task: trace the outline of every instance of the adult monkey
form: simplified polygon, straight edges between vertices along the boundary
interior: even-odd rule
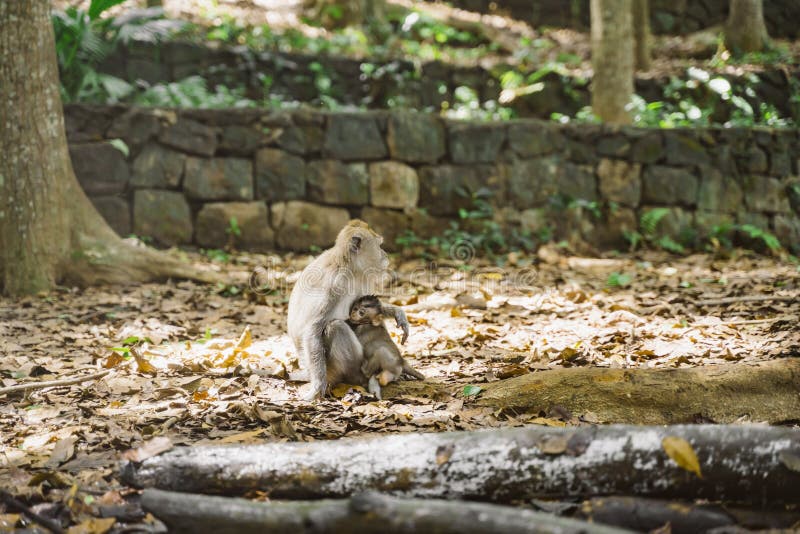
[[[388,257],[380,246],[383,239],[361,220],[352,220],[340,231],[333,247],[325,251],[303,270],[290,295],[287,320],[288,332],[308,372],[311,385],[308,400],[324,397],[330,384],[348,381],[348,377],[360,372],[363,356],[362,347],[351,328],[346,323],[352,303],[358,298],[373,293],[388,267]],[[399,307],[384,305],[381,310],[383,315],[392,317],[403,331],[402,344],[406,341],[409,331],[409,324],[405,314]]]

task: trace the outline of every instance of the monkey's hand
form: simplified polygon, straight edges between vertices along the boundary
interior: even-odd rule
[[[405,313],[400,307],[396,306],[387,305],[381,307],[381,313],[386,316],[390,316],[394,318],[398,327],[402,329],[403,333],[401,340],[401,344],[405,344],[406,341],[409,335],[410,326]]]

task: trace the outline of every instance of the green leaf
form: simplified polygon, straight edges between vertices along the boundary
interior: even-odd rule
[[[92,0],[88,12],[88,14],[91,20],[95,20],[104,12],[114,6],[122,3],[126,0]]]
[[[631,275],[623,273],[616,272],[612,272],[607,278],[606,285],[610,287],[624,287],[629,285],[632,279]]]
[[[133,345],[137,343],[142,339],[137,336],[131,336],[122,341],[122,345],[125,346]]]
[[[109,141],[112,146],[118,150],[127,158],[129,155],[129,148],[123,140],[119,139],[113,139]]]
[[[463,388],[463,396],[468,397],[477,396],[482,390],[481,386],[468,385]]]

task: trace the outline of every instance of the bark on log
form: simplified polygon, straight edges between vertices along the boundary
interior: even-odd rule
[[[591,411],[599,422],[645,424],[673,424],[695,422],[699,420],[732,423],[744,417],[752,421],[774,424],[797,421],[800,417],[800,358],[784,358],[751,365],[731,364],[675,369],[609,369],[589,367],[550,370],[483,385],[478,403],[486,406],[524,411],[546,411],[557,405],[578,416]]]
[[[421,532],[439,534],[460,534],[467,532],[478,534],[537,534],[554,533],[573,534],[591,532],[602,534],[615,534],[628,532],[617,528],[594,525],[574,519],[557,517],[550,514],[517,508],[472,502],[408,499],[400,499],[374,493],[359,494],[350,499],[313,501],[260,503],[241,499],[169,492],[158,490],[146,490],[142,497],[143,508],[167,524],[172,532],[206,532],[240,534],[259,534],[263,532],[316,533],[404,534]]]
[[[707,532],[715,528],[739,526],[748,529],[758,530],[771,529],[789,529],[800,520],[800,512],[774,508],[765,510],[739,509],[710,504],[703,504],[681,501],[671,501],[630,497],[597,497],[580,503],[574,513],[566,514],[572,517],[640,532],[650,532],[669,524],[671,534],[693,534],[697,532]]]
[[[363,439],[355,438],[324,442],[179,448],[137,464],[122,464],[122,480],[134,486],[183,491],[242,495],[251,490],[267,491],[272,498],[307,498],[344,497],[372,489],[404,497],[462,499],[504,502],[537,498],[565,498],[607,495],[635,495],[643,497],[695,499],[705,498],[758,505],[800,502],[800,473],[789,469],[800,457],[800,430],[753,425],[730,426],[694,425],[668,427],[618,426],[569,428],[529,427],[465,432],[403,434]],[[665,436],[676,436],[689,441],[699,461],[702,478],[679,467],[666,453],[661,443]]]

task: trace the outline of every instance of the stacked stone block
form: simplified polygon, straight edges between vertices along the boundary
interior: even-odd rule
[[[235,247],[251,250],[307,250],[331,245],[338,229],[350,218],[362,217],[384,235],[387,248],[395,248],[395,239],[409,229],[423,238],[439,235],[474,206],[475,198],[489,198],[499,223],[534,233],[550,228],[567,237],[577,236],[599,248],[624,248],[624,233],[636,230],[643,213],[664,206],[670,211],[659,223],[659,233],[681,239],[690,233],[710,234],[717,227],[738,223],[753,224],[774,233],[788,247],[800,247],[800,180],[798,173],[800,138],[796,130],[740,129],[664,130],[557,124],[533,120],[492,123],[450,121],[431,114],[398,112],[330,113],[306,111],[272,113],[256,110],[169,110],[74,106],[65,108],[71,156],[79,182],[117,233],[148,236],[161,245],[195,245],[207,248]],[[121,138],[130,149],[127,156],[109,142]]]

